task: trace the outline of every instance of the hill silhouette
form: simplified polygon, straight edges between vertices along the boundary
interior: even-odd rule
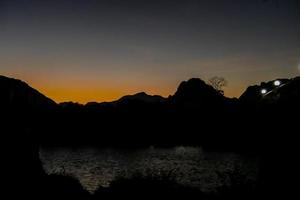
[[[53,101],[21,81],[0,76],[1,106],[8,116],[20,118],[18,121],[28,127],[40,142],[49,145],[69,145],[93,144],[118,146],[179,145],[201,145],[219,148],[235,148],[236,144],[231,144],[233,139],[241,138],[240,127],[248,127],[249,131],[256,132],[254,128],[269,120],[268,116],[275,111],[283,113],[289,108],[299,109],[299,77],[292,79],[278,79],[282,84],[278,87],[274,86],[274,80],[255,86],[251,86],[243,93],[239,99],[225,97],[201,79],[195,78],[182,82],[174,94],[166,98],[156,95],[151,96],[143,92],[122,97],[118,101],[100,103],[92,102],[85,105],[69,102],[57,104]],[[259,140],[256,134],[251,134],[248,139],[252,141]],[[261,89],[266,89],[270,92],[265,95],[261,95]],[[250,121],[257,123],[257,126],[249,125]],[[211,134],[206,134],[203,130],[209,130]],[[43,134],[39,134],[37,130],[43,130]],[[216,137],[223,142],[215,141]],[[31,128],[28,124],[32,124]]]
[[[34,109],[51,109],[57,105],[54,101],[40,93],[36,90],[32,88],[27,84],[26,83],[19,80],[14,79],[5,77],[4,76],[0,76],[0,88],[1,94],[0,103],[1,109],[10,109],[14,110],[19,109],[23,110]]]
[[[193,109],[203,109],[207,107],[205,106],[211,106],[211,108],[219,105],[224,104],[226,97],[225,97],[217,91],[211,86],[207,84],[202,80],[197,78],[193,78],[187,81],[183,81],[179,86],[177,90],[174,95],[169,98],[170,101],[175,104],[179,106],[181,106]]]
[[[198,144],[198,138],[200,134],[194,134],[194,130],[200,130],[199,124],[202,124],[202,130],[210,123],[208,119],[213,118],[216,112],[225,115],[234,104],[234,100],[227,98],[222,95],[212,87],[208,85],[202,80],[194,78],[180,84],[175,94],[166,98],[156,95],[152,96],[142,92],[133,95],[129,95],[122,97],[117,101],[100,103],[93,102],[82,105],[77,103],[69,102],[59,104],[60,109],[60,113],[56,120],[60,130],[58,134],[55,138],[59,138],[62,143],[68,142],[74,145],[78,141],[81,143],[94,143],[102,145],[123,146],[133,147],[155,145],[165,146],[181,144]],[[186,137],[176,133],[181,130],[186,132]],[[46,143],[50,141],[48,136]]]
[[[259,85],[252,86],[248,87],[246,91],[239,97],[240,101],[244,103],[249,105],[253,105],[261,103],[261,100],[266,99],[266,97],[274,96],[274,94],[279,94],[283,92],[281,91],[288,91],[288,93],[292,93],[298,89],[291,91],[290,89],[286,88],[286,84],[290,84],[292,82],[296,82],[296,79],[290,79],[292,80],[286,79],[275,79],[278,81],[280,81],[281,85],[282,86],[285,86],[283,89],[282,88],[282,87],[277,87],[274,85],[274,81],[276,80],[271,81],[267,82],[263,82]],[[261,92],[262,89],[264,89],[270,94],[268,95],[262,95]]]

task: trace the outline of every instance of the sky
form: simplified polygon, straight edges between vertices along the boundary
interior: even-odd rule
[[[300,75],[300,5],[299,0],[137,0],[12,0],[0,0],[0,75],[21,79],[57,102],[71,101],[83,103],[91,101],[103,102],[117,99],[124,95],[144,92],[166,96],[173,94],[181,81],[196,77],[206,80],[214,76],[221,76],[227,79],[228,85],[224,90],[227,97],[238,97],[250,85],[278,78],[290,78]]]

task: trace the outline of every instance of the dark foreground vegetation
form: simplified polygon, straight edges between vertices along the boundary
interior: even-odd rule
[[[2,154],[2,181],[4,185],[2,194],[7,193],[12,200],[19,195],[24,198],[36,197],[40,199],[84,199],[123,198],[127,197],[143,199],[160,197],[173,198],[185,198],[190,199],[195,195],[202,199],[254,199],[263,197],[280,196],[286,197],[294,192],[296,186],[292,184],[292,180],[298,170],[294,164],[297,158],[298,146],[296,136],[299,131],[300,91],[300,78],[289,79],[280,79],[281,85],[276,87],[272,81],[249,87],[239,99],[227,98],[200,79],[193,79],[181,83],[175,94],[165,98],[157,96],[150,96],[144,93],[124,97],[117,101],[108,103],[90,103],[83,105],[72,103],[57,104],[23,82],[5,77],[0,77],[1,140]],[[181,186],[168,179],[157,180],[152,178],[133,177],[128,179],[120,179],[113,183],[110,188],[101,188],[92,196],[84,190],[76,179],[60,175],[46,175],[39,160],[38,150],[40,145],[49,146],[72,146],[93,145],[99,147],[134,148],[150,146],[198,145],[209,151],[230,151],[242,154],[257,156],[261,161],[260,176],[255,188],[236,182],[233,177],[231,186],[222,188],[214,195],[207,195],[198,190]],[[261,89],[266,89],[268,93],[262,94]]]
[[[164,176],[162,177],[143,177],[138,174],[137,175],[128,179],[121,178],[113,182],[109,188],[99,188],[92,197],[95,199],[99,199],[103,198],[110,199],[118,199],[122,198],[137,199],[156,199],[160,198],[173,199],[204,199],[202,200],[211,199],[211,200],[218,199],[253,199],[258,197],[258,188],[256,188],[252,185],[247,185],[243,184],[237,180],[240,184],[235,184],[232,176],[232,183],[230,187],[225,186],[220,188],[214,193],[209,193],[211,194],[201,192],[199,189],[185,186],[177,184],[172,178]]]

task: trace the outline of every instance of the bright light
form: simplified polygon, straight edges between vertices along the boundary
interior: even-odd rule
[[[266,89],[262,89],[261,92],[261,94],[266,94],[267,92],[267,90]]]
[[[282,83],[278,80],[274,81],[274,83],[275,86],[280,86],[281,84]]]

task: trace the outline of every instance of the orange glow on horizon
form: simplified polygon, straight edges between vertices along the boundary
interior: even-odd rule
[[[116,81],[104,80],[81,80],[68,78],[56,77],[56,79],[49,79],[49,77],[39,76],[31,74],[27,76],[17,74],[18,73],[6,74],[6,76],[16,78],[24,81],[29,84],[32,88],[37,89],[39,92],[58,103],[65,102],[71,102],[69,101],[85,104],[89,102],[108,102],[116,100],[126,95],[132,95],[141,92],[145,92],[150,95],[160,95],[164,97],[175,94],[176,90],[180,83],[180,81],[175,81],[170,83],[158,82],[153,81],[156,84],[153,85],[145,83],[141,80],[129,83],[129,81],[123,80],[118,83]],[[239,85],[232,85],[224,88],[225,92],[225,96],[230,97],[239,97],[245,89],[245,88]]]
[[[117,89],[100,88],[88,89],[82,88],[78,89],[72,88],[44,88],[40,87],[42,88],[37,88],[40,92],[53,100],[58,103],[64,102],[68,102],[70,101],[85,104],[89,102],[109,102],[117,100],[126,95],[131,95],[135,94],[139,92],[145,92],[150,95],[160,95],[164,97],[167,97],[174,94],[175,90],[170,88],[161,88],[140,90],[134,89],[127,89],[125,90],[121,88]],[[236,94],[241,94],[242,90],[241,88],[234,88],[225,90],[225,96],[230,97],[240,97]]]
[[[119,96],[122,96],[122,93],[120,91],[108,90],[100,90],[102,89],[94,90],[86,90],[70,88],[41,88],[39,91],[45,95],[58,103],[71,101],[84,104],[88,102],[99,102],[112,101],[118,99]]]
[[[58,88],[36,87],[37,90],[49,98],[53,100],[58,103],[64,102],[68,102],[70,101],[85,104],[89,102],[108,102],[117,100],[126,95],[130,95],[135,94],[139,92],[145,92],[150,95],[160,95],[166,98],[170,94],[170,90],[159,89],[147,90],[129,89],[116,88],[112,89],[106,88],[95,88],[91,89],[81,88]]]

